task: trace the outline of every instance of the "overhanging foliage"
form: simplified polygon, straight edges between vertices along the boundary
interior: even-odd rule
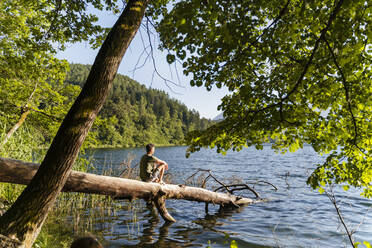
[[[191,86],[204,86],[209,90],[213,87],[227,87],[231,93],[223,98],[219,109],[224,112],[224,120],[204,131],[194,131],[188,136],[189,152],[196,152],[202,147],[216,147],[218,152],[224,152],[230,149],[239,150],[247,146],[254,146],[260,150],[265,142],[274,141],[271,146],[278,151],[294,151],[306,144],[310,144],[318,154],[328,154],[326,161],[318,166],[307,182],[314,188],[333,182],[365,187],[365,196],[371,196],[372,164],[372,90],[371,55],[366,50],[367,45],[372,42],[372,32],[370,28],[372,23],[372,7],[370,1],[362,0],[351,1],[345,0],[308,1],[290,0],[248,0],[242,1],[206,0],[187,0],[178,2],[172,9],[163,13],[164,17],[157,25],[163,48],[169,50],[168,63],[178,60],[182,63],[185,75],[192,74]]]

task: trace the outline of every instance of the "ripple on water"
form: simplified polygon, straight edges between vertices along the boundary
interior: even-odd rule
[[[232,211],[219,211],[219,207],[210,205],[209,215],[204,214],[204,203],[191,203],[186,201],[168,200],[167,205],[169,211],[177,220],[175,224],[167,225],[159,218],[151,217],[146,208],[136,211],[136,221],[131,221],[128,212],[122,211],[117,218],[107,218],[107,222],[95,226],[97,233],[102,232],[108,243],[108,247],[205,247],[210,242],[213,248],[220,247],[227,247],[230,241],[235,239],[239,247],[332,247],[336,248],[343,247],[345,243],[342,229],[338,229],[339,222],[333,206],[325,194],[321,195],[306,185],[306,181],[316,163],[321,163],[323,159],[315,154],[311,147],[307,146],[295,153],[288,153],[284,155],[274,153],[269,146],[264,146],[263,150],[257,151],[251,148],[238,152],[228,152],[226,156],[219,155],[213,151],[205,150],[191,155],[189,159],[184,158],[186,147],[158,147],[155,155],[169,163],[169,170],[174,176],[177,183],[181,183],[198,168],[211,169],[216,177],[222,179],[238,177],[244,181],[254,182],[261,180],[271,182],[279,188],[276,192],[270,185],[254,185],[261,195],[271,201],[248,206]],[[356,190],[346,191],[335,189],[336,196],[340,201],[341,207],[345,220],[355,227],[364,219],[355,236],[357,240],[366,240],[372,242],[372,211],[366,211],[372,207],[370,201],[359,196],[360,192]],[[98,168],[104,164],[111,164],[114,170],[124,159],[126,155],[131,153],[137,156],[132,164],[136,164],[143,153],[143,149],[117,149],[105,150],[97,149],[95,153]]]

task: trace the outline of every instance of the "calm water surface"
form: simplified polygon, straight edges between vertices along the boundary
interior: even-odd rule
[[[155,155],[169,163],[169,171],[173,176],[173,183],[181,183],[200,168],[212,170],[218,179],[225,179],[236,177],[246,182],[254,182],[258,180],[264,180],[272,183],[278,187],[277,191],[268,185],[255,186],[262,196],[270,201],[244,207],[237,210],[220,211],[218,206],[211,206],[207,216],[204,210],[204,204],[177,200],[168,200],[167,205],[169,212],[178,222],[171,224],[167,224],[159,217],[153,216],[142,201],[137,201],[137,207],[130,213],[124,210],[118,211],[103,222],[98,219],[94,227],[95,232],[103,236],[106,242],[106,247],[208,247],[229,247],[230,240],[236,240],[239,247],[344,247],[349,245],[333,206],[327,196],[312,190],[306,184],[306,180],[317,162],[321,162],[323,158],[319,157],[309,146],[295,153],[277,154],[272,151],[269,146],[265,146],[263,150],[258,151],[253,148],[245,149],[240,152],[229,152],[225,157],[210,150],[204,150],[191,155],[189,159],[185,158],[185,147],[160,147],[156,149]],[[336,195],[347,223],[353,229],[357,230],[355,236],[357,241],[367,240],[372,243],[372,211],[370,211],[371,201],[360,197],[357,191],[346,192],[336,189]],[[109,166],[113,168],[114,172],[119,173],[119,164],[128,156],[134,156],[133,165],[137,164],[145,149],[99,149],[93,150],[94,166],[98,169]]]

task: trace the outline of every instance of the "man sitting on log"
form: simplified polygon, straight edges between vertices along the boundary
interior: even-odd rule
[[[155,145],[153,144],[147,144],[146,147],[146,154],[142,156],[140,163],[140,177],[142,181],[149,182],[156,182],[162,184],[164,184],[163,180],[164,171],[168,169],[168,165],[166,162],[159,159],[154,156],[153,155],[155,151]]]

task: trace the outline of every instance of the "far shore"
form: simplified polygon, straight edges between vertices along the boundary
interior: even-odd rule
[[[126,149],[137,148],[141,148],[145,147],[145,143],[144,145],[132,146],[109,146],[111,145],[95,146],[88,147],[85,149]],[[155,142],[155,146],[158,147],[169,147],[182,146],[186,146],[186,144],[156,144]]]

